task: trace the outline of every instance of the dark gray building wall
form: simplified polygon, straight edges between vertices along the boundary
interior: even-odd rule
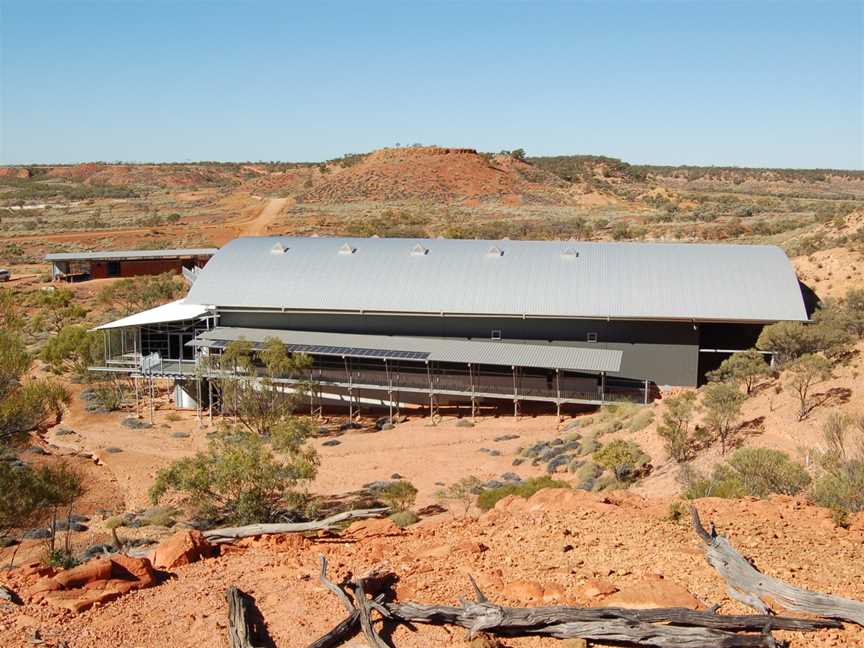
[[[607,348],[624,351],[620,377],[650,380],[658,385],[694,386],[698,383],[699,331],[690,323],[612,321],[600,320],[489,318],[342,314],[319,314],[232,312],[220,312],[218,324],[224,326],[387,335],[490,339],[495,331],[500,331],[502,340],[515,343],[524,342]],[[588,334],[596,334],[597,342],[588,342]]]

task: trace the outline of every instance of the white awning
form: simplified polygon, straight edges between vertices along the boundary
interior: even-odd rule
[[[208,314],[208,309],[201,305],[187,303],[183,300],[179,300],[131,315],[121,319],[98,326],[95,330],[100,330],[130,327],[161,323],[193,320]]]

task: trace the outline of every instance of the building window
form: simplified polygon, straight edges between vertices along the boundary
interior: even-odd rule
[[[494,341],[500,341],[502,338],[502,330],[496,329],[491,331],[491,339]]]
[[[108,261],[107,266],[107,276],[112,277],[117,277],[121,275],[120,265],[120,261]]]
[[[590,343],[596,343],[598,340],[598,334],[595,332],[588,332],[587,335],[587,341]]]

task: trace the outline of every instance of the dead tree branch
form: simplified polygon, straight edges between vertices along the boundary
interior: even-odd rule
[[[785,609],[812,614],[825,618],[843,620],[864,626],[864,603],[848,599],[810,591],[795,587],[760,572],[748,561],[734,549],[728,540],[713,529],[710,534],[703,526],[696,508],[691,506],[692,527],[705,544],[705,555],[708,562],[726,582],[728,594],[734,599],[764,614],[773,612],[765,599],[769,598]]]
[[[220,544],[232,542],[241,538],[275,534],[302,533],[323,530],[330,530],[340,523],[348,520],[378,517],[386,513],[389,509],[385,508],[354,510],[340,513],[318,521],[295,523],[256,524],[238,527],[232,527],[208,530],[203,532],[204,537],[212,544]]]
[[[226,597],[228,604],[228,639],[230,648],[257,648],[252,642],[253,633],[252,624],[249,619],[251,603],[246,595],[235,586],[230,586],[226,592]]]
[[[322,556],[320,578],[323,585],[337,596],[350,615],[332,630],[312,644],[308,648],[333,648],[362,630],[368,644],[373,648],[386,648],[386,644],[373,628],[371,613],[372,609],[393,622],[459,626],[468,630],[470,637],[482,632],[500,636],[524,636],[535,635],[559,638],[578,638],[631,645],[663,648],[774,648],[778,645],[771,635],[772,630],[812,631],[817,629],[843,627],[838,622],[829,620],[811,620],[763,616],[722,616],[711,613],[676,608],[636,610],[617,608],[581,608],[571,607],[509,608],[493,604],[469,576],[475,601],[461,600],[461,606],[428,605],[410,602],[385,602],[382,594],[374,599],[367,598],[363,578],[348,586],[354,589],[354,603],[343,590],[326,577],[327,563]],[[384,583],[392,575],[384,575]]]

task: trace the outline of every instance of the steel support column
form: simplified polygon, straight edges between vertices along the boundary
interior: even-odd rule
[[[561,413],[561,402],[560,379],[560,370],[556,368],[556,415],[560,423]]]

